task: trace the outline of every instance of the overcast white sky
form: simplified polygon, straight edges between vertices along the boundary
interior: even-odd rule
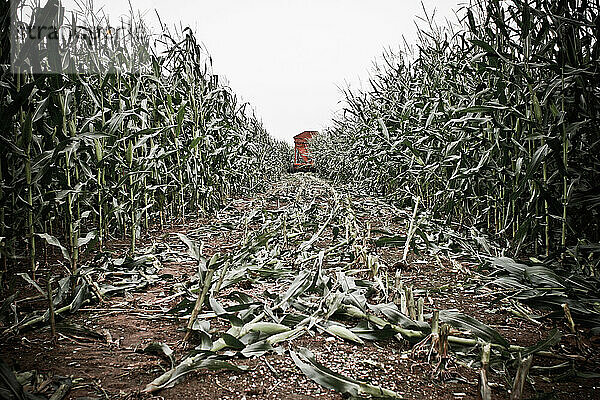
[[[226,75],[232,88],[245,100],[251,103],[272,136],[291,142],[294,135],[304,130],[319,130],[328,125],[334,111],[338,109],[341,96],[339,88],[348,84],[355,88],[365,80],[373,62],[386,47],[398,48],[404,34],[409,43],[414,41],[415,32],[414,17],[423,15],[420,0],[225,0],[130,0],[134,10],[148,11],[147,18],[155,20],[155,8],[163,21],[170,25],[182,23],[193,28],[212,56],[215,73]],[[428,11],[435,9],[437,18],[453,18],[454,12],[466,0],[422,0]],[[113,21],[128,10],[127,0],[95,0],[95,9],[102,5]],[[63,3],[67,5],[72,2],[68,0]]]

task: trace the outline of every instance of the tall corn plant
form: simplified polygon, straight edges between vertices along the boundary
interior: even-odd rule
[[[569,246],[585,243],[597,243],[600,239],[600,186],[599,117],[600,57],[598,3],[585,1],[512,0],[503,2],[488,0],[475,3],[459,11],[458,23],[439,27],[427,13],[422,19],[417,43],[398,53],[386,53],[372,74],[368,90],[345,90],[345,106],[328,130],[315,139],[312,147],[321,173],[335,180],[352,183],[383,194],[399,203],[409,203],[419,195],[425,206],[436,216],[480,229],[497,238],[509,240],[513,254],[523,251],[548,254],[560,252]]]
[[[59,247],[75,272],[81,249],[96,240],[102,245],[107,239],[123,237],[130,241],[130,252],[134,252],[137,240],[151,224],[184,219],[212,211],[221,205],[227,196],[256,190],[268,179],[276,178],[284,170],[289,150],[287,145],[271,138],[246,105],[240,103],[232,89],[221,83],[211,67],[210,58],[189,29],[173,34],[166,30],[153,38],[142,20],[133,16],[119,23],[136,34],[127,41],[122,37],[109,37],[108,46],[92,47],[85,41],[78,42],[74,51],[80,51],[79,57],[70,59],[70,63],[81,63],[67,73],[35,74],[25,71],[15,75],[3,63],[0,79],[0,120],[2,125],[0,214],[3,243],[8,247],[2,251],[12,258],[26,257],[34,270],[39,253],[35,251],[35,236],[43,237],[50,245]],[[100,26],[109,22],[106,16],[93,10],[92,3],[72,14],[66,13],[54,2],[40,7],[33,5],[33,18],[55,18],[72,27],[79,25]],[[24,237],[29,244],[27,252],[19,245]],[[2,1],[1,6],[8,9],[7,1]]]

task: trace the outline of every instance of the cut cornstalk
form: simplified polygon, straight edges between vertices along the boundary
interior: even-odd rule
[[[576,334],[576,330],[574,321],[571,314],[570,309],[567,303],[563,303],[562,305],[563,311],[564,309],[565,318],[568,324],[571,333]]]
[[[412,287],[406,287],[405,290],[407,302],[407,307],[409,319],[416,320],[417,316],[413,290]]]
[[[510,396],[510,400],[521,400],[522,398],[524,384],[525,382],[531,366],[533,358],[533,355],[530,355],[521,361],[519,356],[519,364],[513,384]]]
[[[410,246],[410,243],[414,234],[415,226],[415,222],[418,208],[420,200],[420,196],[416,196],[415,205],[413,211],[410,222],[405,245],[403,253],[402,261],[405,263],[406,262]]]
[[[490,343],[487,343],[483,346],[481,360],[480,376],[479,374],[480,382],[480,394],[482,400],[491,400],[491,387],[490,389],[488,378],[491,347]]]
[[[183,340],[187,341],[192,331],[192,328],[196,318],[200,311],[204,302],[207,293],[211,285],[212,279],[215,270],[211,268],[207,270],[203,285],[201,294],[198,297],[193,310],[190,316],[187,326],[187,331],[185,336]]]
[[[215,296],[219,293],[221,286],[228,271],[229,267],[230,264],[228,260],[227,260],[224,265],[219,276],[219,279],[214,289]]]

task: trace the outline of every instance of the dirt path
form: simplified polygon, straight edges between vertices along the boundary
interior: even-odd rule
[[[551,320],[533,321],[513,316],[509,300],[497,301],[498,288],[483,286],[486,282],[475,264],[448,257],[410,251],[407,263],[402,261],[404,246],[389,238],[405,237],[412,213],[387,207],[382,201],[366,196],[350,195],[308,175],[296,174],[276,183],[268,191],[251,198],[232,199],[224,209],[212,218],[202,218],[144,237],[140,247],[153,261],[152,277],[143,290],[122,290],[100,303],[94,300],[60,321],[58,341],[51,341],[49,327],[42,325],[19,334],[4,335],[0,348],[3,360],[18,371],[35,370],[40,378],[30,389],[49,394],[51,385],[39,388],[49,377],[70,376],[74,385],[66,398],[149,398],[155,396],[167,399],[341,399],[343,394],[312,381],[291,356],[301,348],[309,349],[320,363],[338,374],[390,390],[407,399],[468,399],[479,397],[479,346],[452,346],[448,360],[438,359],[437,348],[427,358],[428,345],[421,354],[396,331],[350,317],[331,305],[343,306],[345,297],[358,295],[368,314],[390,317],[375,307],[386,304],[408,307],[402,298],[405,294],[423,306],[423,325],[430,321],[433,310],[455,309],[480,321],[497,331],[510,345],[531,346],[546,338],[553,327]],[[564,334],[555,349],[556,358],[535,355],[529,381],[524,386],[524,398],[597,399],[600,379],[583,379],[580,373],[596,371],[600,363],[598,346],[590,343],[584,331],[574,336],[562,321],[556,326]],[[167,344],[175,366],[193,349],[205,351],[205,335],[213,348],[219,336],[235,343],[219,353],[228,362],[244,370],[193,370],[172,387],[150,393],[143,393],[148,384],[172,367],[169,358],[146,349],[152,343]],[[291,316],[311,316],[304,321],[306,329],[298,331],[298,337],[273,344],[263,355],[245,357],[241,355],[251,344],[269,337],[257,331],[237,337],[231,325],[246,312],[249,317],[290,325]],[[229,255],[217,271],[199,320],[206,324],[196,328],[189,342],[184,344],[185,327],[197,295],[201,290],[197,263],[176,233],[182,233],[194,243],[203,243],[203,255],[208,259],[216,254]],[[515,371],[511,355],[499,353],[492,358],[490,378],[494,398],[507,398]],[[362,334],[362,345],[329,332],[334,321]],[[114,258],[125,251],[126,245],[115,242],[108,245]],[[96,272],[95,278],[102,284],[115,276]],[[286,300],[296,282],[303,289]],[[450,333],[469,339],[463,328]],[[308,286],[304,287],[301,278],[306,270]],[[553,376],[548,373],[550,366],[558,366]],[[21,308],[33,307],[24,301]],[[378,340],[367,340],[370,334]]]

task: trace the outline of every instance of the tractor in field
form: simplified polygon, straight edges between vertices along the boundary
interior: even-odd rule
[[[315,131],[304,131],[294,137],[294,155],[292,163],[289,170],[291,172],[310,172],[315,171],[314,160],[313,160],[309,150],[309,140],[319,132]]]

